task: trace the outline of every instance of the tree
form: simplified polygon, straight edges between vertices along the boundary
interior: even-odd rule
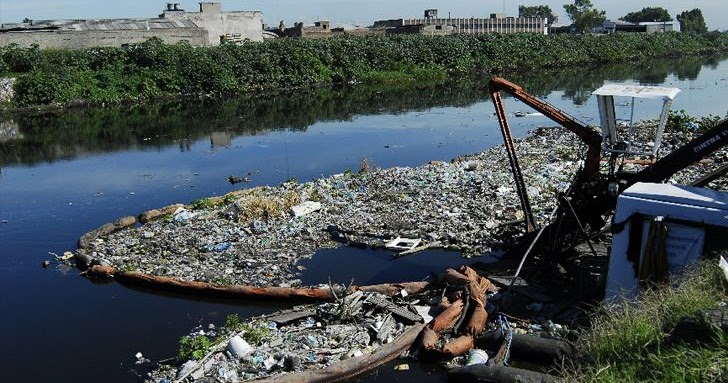
[[[595,8],[590,0],[575,0],[573,4],[567,4],[563,6],[568,16],[572,21],[577,31],[582,32],[588,31],[593,27],[597,26],[606,20],[606,12]]]
[[[703,33],[707,32],[707,27],[701,11],[701,10],[697,8],[690,11],[684,11],[676,17],[680,24],[680,28],[682,32],[696,33]]]
[[[519,5],[519,17],[524,18],[547,18],[549,24],[554,23],[558,21],[558,17],[554,13],[551,8],[547,5],[533,6],[529,6]]]
[[[636,12],[631,12],[619,19],[621,20],[634,23],[645,22],[665,22],[673,20],[666,9],[659,7],[646,7],[641,10]]]

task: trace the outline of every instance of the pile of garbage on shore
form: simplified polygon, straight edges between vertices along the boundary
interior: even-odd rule
[[[146,382],[153,383],[218,381],[223,382],[251,381],[274,382],[336,381],[394,360],[394,370],[408,370],[410,364],[419,360],[438,361],[450,369],[473,365],[485,366],[490,358],[490,365],[505,367],[512,356],[547,365],[576,351],[566,339],[572,335],[567,327],[544,318],[537,320],[524,320],[508,316],[499,311],[503,299],[508,299],[495,284],[468,267],[447,269],[424,291],[410,295],[403,290],[391,297],[380,293],[355,290],[341,295],[331,302],[300,306],[241,323],[238,317],[229,317],[224,327],[197,328],[181,340],[180,356],[174,364],[160,366],[148,374]],[[538,371],[516,370],[522,373],[548,376]]]
[[[423,320],[413,309],[420,301],[400,296],[392,299],[381,294],[358,291],[341,297],[336,302],[299,306],[267,316],[240,323],[236,317],[229,317],[225,327],[220,329],[213,326],[194,330],[181,341],[183,349],[187,343],[199,343],[201,338],[211,339],[215,343],[204,356],[187,354],[185,348],[181,352],[182,363],[162,367],[151,373],[148,382],[159,382],[188,380],[195,381],[208,377],[213,381],[241,381],[270,378],[274,376],[320,370],[354,358],[369,356],[376,351],[381,352],[383,347],[391,344],[406,331],[412,332],[409,338],[415,337],[421,328],[413,326]],[[405,347],[397,350],[397,356]]]

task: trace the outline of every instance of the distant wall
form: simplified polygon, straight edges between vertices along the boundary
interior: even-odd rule
[[[197,46],[221,44],[221,36],[228,35],[236,40],[262,41],[262,13],[257,11],[245,11],[223,12],[220,3],[202,2],[200,6],[200,12],[187,12],[180,9],[166,9],[157,19],[135,19],[133,24],[141,25],[137,29],[113,28],[113,20],[93,20],[87,23],[79,22],[83,26],[61,25],[61,29],[31,30],[14,30],[0,33],[0,46],[16,43],[21,46],[37,44],[42,48],[55,48],[78,49],[101,46],[120,46],[124,44],[143,42],[155,36],[172,45],[184,39]],[[105,28],[98,28],[99,21]]]
[[[504,18],[494,13],[492,18],[432,18],[379,20],[374,22],[374,28],[391,28],[418,25],[446,25],[454,27],[454,33],[460,33],[476,34],[487,33],[514,33],[523,32],[538,33],[542,34],[546,32],[547,19],[537,18]]]
[[[244,11],[222,12],[219,4],[205,3],[201,3],[201,12],[163,12],[162,17],[168,19],[188,20],[193,22],[199,27],[206,29],[209,33],[206,45],[220,45],[220,36],[228,34],[240,34],[243,39],[248,39],[254,41],[263,41],[262,26],[262,13],[257,11]]]
[[[172,29],[138,30],[110,31],[56,31],[10,32],[0,33],[0,47],[15,43],[22,47],[27,47],[33,44],[37,44],[42,48],[53,48],[80,49],[103,46],[110,47],[118,47],[124,44],[143,42],[153,37],[157,37],[170,44],[185,40],[189,41],[193,45],[207,45],[209,40],[207,31],[200,28],[176,28]]]

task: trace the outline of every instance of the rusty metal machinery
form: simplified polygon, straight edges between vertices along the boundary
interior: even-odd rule
[[[615,164],[620,157],[619,154],[602,152],[602,136],[596,128],[585,125],[547,102],[527,93],[523,88],[502,78],[496,77],[490,80],[489,89],[495,107],[524,217],[526,233],[532,233],[523,237],[525,241],[532,242],[536,225],[531,208],[502,99],[501,92],[505,92],[536,110],[578,136],[587,147],[583,165],[577,173],[569,191],[564,195],[559,196],[556,218],[541,230],[537,237],[547,245],[542,248],[542,253],[556,253],[568,246],[567,242],[575,237],[586,234],[584,228],[589,228],[593,231],[599,230],[604,224],[604,216],[615,209],[617,195],[629,186],[637,182],[664,182],[676,173],[728,144],[728,120],[724,120],[703,134],[636,173],[617,171]],[[711,179],[728,172],[728,167],[725,167],[709,177]],[[607,171],[602,172],[600,166],[603,157],[608,161]]]

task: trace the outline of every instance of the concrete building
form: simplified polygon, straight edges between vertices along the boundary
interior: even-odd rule
[[[391,28],[386,28],[384,33],[391,34],[413,34],[436,35],[447,35],[451,34],[455,32],[455,28],[450,25],[432,25],[417,24],[413,25],[408,25]]]
[[[593,33],[604,33],[627,32],[641,32],[648,33],[669,32],[674,30],[673,22],[646,22],[634,23],[618,20],[614,21],[610,20],[606,20],[599,26],[592,29]]]
[[[217,45],[226,38],[224,36],[237,36],[244,40],[262,41],[262,13],[257,11],[240,11],[222,12],[221,3],[209,2],[200,2],[200,12],[187,12],[183,10],[175,10],[173,3],[171,11],[169,3],[165,12],[159,15],[159,19],[174,21],[190,22],[200,28],[207,30],[208,45]]]
[[[506,17],[501,14],[491,14],[489,18],[438,18],[436,9],[427,9],[423,18],[409,19],[395,19],[375,21],[373,28],[400,28],[421,25],[425,27],[430,26],[452,27],[452,33],[478,34],[489,33],[516,33],[520,32],[546,34],[547,32],[547,19],[543,18],[522,18]],[[427,28],[422,28],[423,33],[426,33]]]
[[[241,42],[245,40],[262,41],[262,13],[257,11],[243,11],[223,12],[220,3],[200,2],[198,12],[188,12],[180,8],[178,3],[169,3],[157,18],[139,19],[69,20],[55,20],[33,21],[28,23],[6,24],[0,25],[0,47],[14,43],[24,47],[36,43],[42,48],[55,48],[78,49],[103,46],[121,46],[125,44],[143,42],[153,37],[157,37],[168,43],[176,43],[185,40],[194,45],[217,45],[226,40]]]

